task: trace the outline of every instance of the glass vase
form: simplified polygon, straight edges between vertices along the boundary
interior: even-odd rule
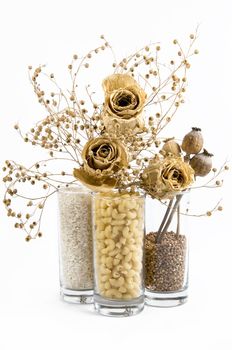
[[[121,194],[117,192],[111,192],[106,194],[95,194],[93,197],[93,220],[94,232],[93,236],[94,248],[94,269],[95,281],[94,304],[98,313],[109,316],[129,316],[134,315],[143,310],[144,304],[143,262],[144,228],[144,197],[137,193],[127,193]]]
[[[58,194],[59,220],[59,245],[60,279],[60,291],[62,296],[65,301],[84,304],[93,302],[93,272],[92,249],[92,205],[91,192],[80,186],[73,186],[71,187],[63,187],[59,189]]]
[[[146,203],[146,225],[145,248],[145,301],[147,305],[161,307],[170,307],[180,305],[186,302],[188,297],[188,255],[189,243],[188,245],[187,213],[189,209],[189,195],[183,193],[178,195],[174,198],[165,202],[152,199],[147,196]]]

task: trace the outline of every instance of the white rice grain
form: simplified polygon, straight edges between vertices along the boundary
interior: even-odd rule
[[[59,239],[60,261],[60,283],[62,288],[73,290],[86,290],[93,289],[93,273],[92,250],[92,238],[91,205],[91,192],[79,186],[77,187],[61,188],[58,193],[59,213],[59,222],[60,226]]]

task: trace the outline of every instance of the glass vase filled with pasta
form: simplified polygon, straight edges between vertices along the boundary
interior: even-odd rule
[[[138,193],[121,193],[112,191],[107,193],[98,193],[93,196],[93,223],[94,263],[95,281],[94,302],[95,308],[98,313],[109,316],[128,316],[136,314],[143,310],[144,303],[143,264],[144,224],[144,196]]]

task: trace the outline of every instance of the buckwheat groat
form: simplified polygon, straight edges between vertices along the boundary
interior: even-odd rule
[[[108,193],[107,196],[100,194],[95,197],[95,246],[96,284],[98,292],[101,296],[112,299],[133,299],[139,297],[143,288],[142,275],[143,248],[144,230],[144,206],[143,198],[136,193],[124,194]]]
[[[171,231],[164,234],[163,240],[159,243],[157,241],[157,233],[152,232],[146,235],[145,242],[145,285],[148,290],[159,292],[173,292],[182,290],[185,282],[186,260],[187,245],[186,236],[182,235],[178,235]]]

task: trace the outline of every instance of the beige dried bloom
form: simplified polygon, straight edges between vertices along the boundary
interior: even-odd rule
[[[146,94],[144,90],[140,87],[134,78],[127,74],[113,74],[105,79],[103,82],[103,87],[105,94],[105,101],[103,113],[103,121],[107,131],[111,132],[115,130],[115,124],[119,124],[119,129],[122,133],[128,129],[136,133],[142,132],[144,125],[144,120],[142,114],[146,99]]]
[[[74,176],[86,186],[92,190],[97,191],[106,191],[110,189],[115,187],[117,181],[115,177],[113,177],[118,171],[124,167],[128,166],[128,158],[126,150],[122,143],[116,139],[111,139],[103,136],[95,138],[89,140],[84,147],[82,152],[83,166],[78,169],[74,169]]]
[[[161,199],[165,199],[174,197],[178,193],[189,187],[194,180],[194,172],[190,165],[186,163],[179,157],[170,156],[164,159],[159,159],[155,158],[144,171],[142,175],[142,186],[149,195],[154,198]]]

